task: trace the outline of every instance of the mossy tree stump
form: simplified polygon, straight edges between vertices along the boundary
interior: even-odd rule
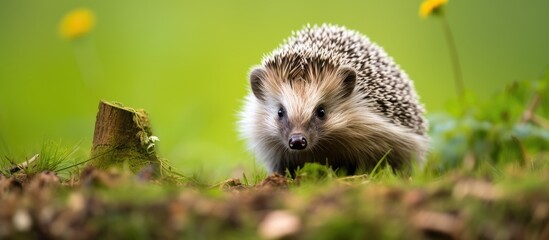
[[[99,109],[96,120],[93,143],[90,156],[91,160],[90,165],[103,169],[115,166],[122,166],[126,163],[132,172],[137,172],[144,167],[152,164],[158,166],[159,161],[155,151],[155,147],[154,142],[159,138],[153,137],[147,113],[143,110],[136,110],[122,105],[118,103],[113,103],[101,101],[99,105]]]

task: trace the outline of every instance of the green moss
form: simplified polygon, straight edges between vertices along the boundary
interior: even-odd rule
[[[127,164],[132,172],[137,172],[147,165],[154,163],[158,163],[158,160],[154,154],[150,154],[143,150],[142,146],[130,146],[132,145],[120,147],[104,146],[99,146],[95,148],[93,158],[94,158],[89,164],[98,168],[105,169],[118,166],[119,167]]]
[[[135,134],[135,141],[132,142],[131,135],[129,141],[120,141],[116,139],[110,140],[115,143],[122,142],[124,143],[117,145],[97,145],[92,148],[91,159],[90,165],[94,166],[98,168],[105,169],[112,167],[119,167],[127,164],[132,172],[139,172],[142,168],[151,164],[159,164],[160,162],[156,156],[155,143],[153,143],[159,139],[152,135],[150,123],[148,119],[148,115],[144,110],[140,109],[137,110],[132,108],[123,106],[122,103],[102,101],[105,104],[128,111],[132,114],[132,120],[137,130],[137,134]],[[122,137],[126,138],[127,136],[119,136],[111,135],[111,137]],[[134,134],[132,132],[128,134]]]

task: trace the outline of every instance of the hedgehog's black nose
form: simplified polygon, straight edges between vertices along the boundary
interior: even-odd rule
[[[305,149],[307,145],[307,141],[303,135],[299,134],[292,134],[289,141],[289,146],[291,149],[300,150]]]

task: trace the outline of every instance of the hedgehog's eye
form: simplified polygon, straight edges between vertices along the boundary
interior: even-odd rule
[[[316,116],[321,119],[323,119],[325,116],[325,109],[322,107],[318,107],[316,111]]]
[[[283,107],[282,107],[278,110],[278,114],[279,118],[283,118],[285,114],[285,112]]]

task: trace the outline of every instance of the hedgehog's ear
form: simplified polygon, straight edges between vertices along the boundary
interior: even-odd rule
[[[342,80],[341,84],[343,89],[342,88],[343,97],[345,98],[350,96],[355,88],[357,75],[355,70],[351,67],[343,66],[338,69],[338,75],[341,80]]]
[[[249,79],[251,88],[254,95],[260,100],[264,100],[265,96],[263,86],[264,88],[264,86],[263,82],[266,76],[266,70],[262,67],[256,67],[250,72]]]

